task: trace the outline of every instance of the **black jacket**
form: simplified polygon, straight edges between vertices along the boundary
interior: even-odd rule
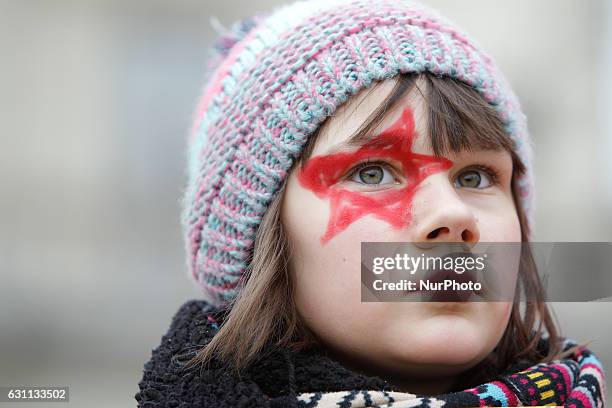
[[[183,368],[184,364],[216,333],[218,326],[208,316],[220,322],[222,318],[222,311],[214,308],[204,301],[193,300],[184,304],[175,315],[168,331],[162,338],[161,344],[153,350],[151,359],[145,364],[143,377],[139,384],[140,390],[135,396],[139,407],[155,408],[168,407],[297,407],[296,394],[307,392],[316,392],[354,390],[392,390],[390,384],[377,377],[370,377],[355,373],[328,357],[318,348],[312,348],[306,351],[294,352],[285,349],[276,351],[255,363],[238,379],[221,366],[213,364],[207,370]]]

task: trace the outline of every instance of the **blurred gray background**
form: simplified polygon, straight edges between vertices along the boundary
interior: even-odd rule
[[[199,295],[187,278],[179,220],[179,201],[183,187],[187,130],[201,89],[208,48],[216,34],[209,21],[213,15],[226,27],[237,19],[282,3],[278,1],[225,0],[221,2],[186,0],[0,0],[0,332],[0,385],[70,385],[72,406],[103,407],[132,407],[143,367],[180,304]],[[469,32],[496,58],[522,101],[536,146],[535,167],[538,184],[537,241],[612,241],[612,31],[612,5],[606,0],[555,0],[496,2],[485,0],[427,0]],[[594,340],[592,346],[610,370],[612,366],[611,325],[612,303],[554,304],[564,333],[579,340]]]

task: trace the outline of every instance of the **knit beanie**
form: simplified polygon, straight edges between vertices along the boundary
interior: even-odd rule
[[[236,296],[253,250],[255,234],[268,206],[277,194],[292,165],[299,157],[310,135],[346,100],[374,83],[404,73],[428,72],[457,79],[473,87],[498,111],[508,133],[516,144],[516,152],[526,166],[526,171],[519,179],[519,199],[531,226],[533,218],[533,178],[531,166],[531,151],[525,117],[513,92],[491,57],[471,38],[437,12],[419,3],[405,0],[313,0],[285,5],[266,15],[257,15],[234,25],[230,34],[220,38],[215,46],[216,55],[196,111],[188,147],[188,182],[182,202],[181,220],[187,249],[189,274],[203,291],[206,300],[217,306],[225,304]]]

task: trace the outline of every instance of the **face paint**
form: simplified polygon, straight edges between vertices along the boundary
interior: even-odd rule
[[[385,221],[395,228],[400,228],[408,226],[412,217],[411,210],[412,199],[420,183],[430,175],[449,169],[453,165],[450,160],[433,156],[415,153],[411,149],[415,134],[413,113],[410,108],[406,108],[399,119],[389,128],[354,152],[344,152],[314,157],[308,161],[304,168],[297,176],[301,185],[315,193],[319,198],[330,198],[330,216],[326,231],[321,238],[321,243],[324,244],[359,218],[369,214]],[[348,190],[338,183],[340,179],[349,175],[349,170],[367,159],[387,159],[401,164],[405,186],[401,188],[391,187],[385,190],[366,193]]]

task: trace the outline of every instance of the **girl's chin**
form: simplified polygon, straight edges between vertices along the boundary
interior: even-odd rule
[[[490,338],[493,327],[483,327],[478,323],[460,315],[443,315],[423,319],[419,322],[412,322],[410,328],[403,328],[396,334],[404,340],[389,348],[395,350],[399,358],[411,363],[429,365],[448,365],[450,370],[454,367],[461,371],[471,367],[479,362],[491,351],[489,346],[496,344],[498,338]]]

